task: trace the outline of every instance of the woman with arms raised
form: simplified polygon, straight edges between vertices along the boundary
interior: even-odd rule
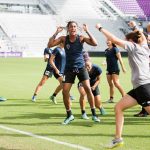
[[[123,144],[122,132],[124,121],[123,111],[136,105],[139,104],[144,107],[149,114],[150,114],[150,79],[149,58],[149,50],[146,39],[142,32],[138,31],[132,32],[127,34],[126,37],[126,41],[118,38],[102,27],[101,24],[97,24],[96,27],[104,36],[115,44],[125,49],[128,53],[128,58],[131,69],[133,90],[129,91],[124,97],[123,95],[122,99],[116,104],[115,109],[116,129],[115,137],[112,141],[110,145],[108,145],[108,148],[113,148],[115,147]]]
[[[57,34],[63,30],[63,28],[62,27],[58,27],[57,30],[53,36],[49,39],[48,46],[49,48],[57,45],[63,42],[66,55],[66,62],[64,74],[63,83],[63,99],[67,114],[67,116],[63,123],[65,125],[69,123],[73,120],[74,120],[74,116],[72,114],[70,102],[69,97],[69,93],[73,83],[74,83],[75,79],[76,75],[81,83],[82,82],[84,88],[87,94],[88,100],[89,101],[92,113],[92,118],[95,122],[99,122],[101,121],[97,118],[95,110],[94,98],[91,90],[89,80],[89,76],[87,70],[86,70],[82,52],[83,50],[83,44],[84,42],[88,44],[93,46],[97,46],[97,42],[95,38],[91,35],[88,29],[87,25],[84,24],[83,27],[84,31],[87,33],[88,37],[87,37],[80,35],[77,34],[78,28],[78,24],[74,21],[69,21],[67,25],[67,31],[68,35],[66,36],[61,36],[58,38],[56,38]]]

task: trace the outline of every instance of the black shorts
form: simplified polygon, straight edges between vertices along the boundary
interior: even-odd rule
[[[85,67],[83,68],[78,68],[71,70],[65,71],[63,78],[63,83],[74,83],[76,76],[78,77],[79,81],[80,82],[84,81],[88,79],[89,79],[89,75],[86,68]]]
[[[148,84],[142,85],[138,87],[137,88],[132,90],[127,93],[129,95],[135,99],[137,100],[138,104],[139,104],[144,107],[149,106],[150,106],[150,83]]]
[[[57,79],[62,76],[64,75],[62,74],[56,74],[54,70],[53,74],[56,79]]]
[[[100,91],[98,86],[94,89],[96,90],[92,90],[92,92],[94,96],[94,97],[98,95],[100,95]],[[83,87],[82,83],[78,83],[78,88],[81,87]]]
[[[47,76],[47,77],[51,78],[53,74],[53,70],[52,69],[47,67],[45,70],[43,75]]]
[[[117,71],[108,71],[107,70],[106,75],[110,75],[114,74],[119,75],[120,71],[119,70]]]

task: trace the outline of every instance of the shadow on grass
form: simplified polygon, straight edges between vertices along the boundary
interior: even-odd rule
[[[18,149],[10,149],[8,148],[0,147],[0,150],[20,150]]]
[[[45,124],[56,125],[60,124],[60,121],[64,122],[63,121],[65,118],[66,117],[65,114],[59,113],[37,113],[29,112],[26,114],[21,114],[18,116],[14,116],[4,117],[0,119],[0,122],[3,124],[10,124],[27,125],[40,125]],[[149,120],[149,117],[141,118],[132,117],[131,115],[127,115],[126,113],[125,118],[125,125],[148,125],[150,124]],[[72,126],[93,126],[93,124],[97,124],[97,123],[94,123],[91,119],[91,114],[89,115],[90,119],[89,120],[85,120],[81,119],[81,114],[75,114],[75,119],[73,122]],[[98,124],[103,125],[114,125],[115,123],[115,119],[114,115],[110,114],[110,115],[99,116],[99,117],[101,120],[100,124],[99,122]],[[40,119],[35,121],[37,122],[33,121],[30,119]],[[58,122],[56,121],[57,119],[58,121]],[[8,121],[3,121],[6,120]],[[45,120],[44,122],[42,121]],[[14,119],[14,123],[13,121]]]
[[[83,136],[88,137],[86,136],[95,137],[113,137],[113,134],[95,133],[97,134],[93,133],[94,134],[87,132],[89,133],[83,134],[85,133],[33,133],[33,134],[46,137],[85,137]],[[136,137],[141,138],[145,138],[149,139],[149,135],[137,135],[139,134],[130,135],[124,134],[123,137],[126,138],[124,137],[129,138],[138,138]],[[28,135],[20,134],[15,134],[4,133],[0,134],[0,136],[1,136],[5,137],[3,136],[16,137],[28,137]]]

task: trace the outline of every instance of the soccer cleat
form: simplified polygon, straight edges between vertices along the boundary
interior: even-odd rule
[[[6,101],[7,99],[3,97],[0,97],[0,101]]]
[[[32,98],[32,102],[36,102],[36,96],[33,96]]]
[[[137,113],[139,114],[134,114],[134,117],[147,117],[147,113]]]
[[[65,125],[69,124],[70,122],[74,120],[74,116],[72,114],[71,116],[66,118],[62,124]]]
[[[56,104],[57,104],[56,97],[57,96],[52,96],[54,95],[50,96],[50,101],[51,99],[53,103]]]
[[[75,100],[75,98],[74,97],[70,95],[70,100]]]
[[[82,119],[86,120],[90,119],[89,118],[85,112],[84,114],[82,114],[81,118],[82,116]]]
[[[110,144],[106,145],[105,147],[108,149],[112,149],[116,147],[123,146],[124,143],[122,138],[118,138],[120,139],[113,139]]]
[[[100,122],[100,119],[96,116],[92,116],[92,120],[95,122]]]
[[[100,111],[101,115],[105,115],[106,113],[105,109],[102,107],[101,106]]]
[[[113,99],[110,99],[105,102],[107,103],[114,103]]]

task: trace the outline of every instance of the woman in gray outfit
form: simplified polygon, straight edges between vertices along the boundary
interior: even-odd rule
[[[150,51],[148,47],[147,41],[143,33],[139,31],[134,31],[126,35],[126,41],[118,38],[102,27],[101,24],[97,24],[96,27],[105,37],[117,45],[123,48],[128,52],[128,56],[129,64],[131,68],[132,81],[133,89],[130,91],[116,104],[115,109],[116,129],[115,137],[108,146],[108,148],[112,148],[123,144],[122,131],[124,122],[124,118],[123,111],[136,105],[139,104],[143,107],[144,107],[146,111],[150,114],[150,76],[149,61],[149,57]]]

